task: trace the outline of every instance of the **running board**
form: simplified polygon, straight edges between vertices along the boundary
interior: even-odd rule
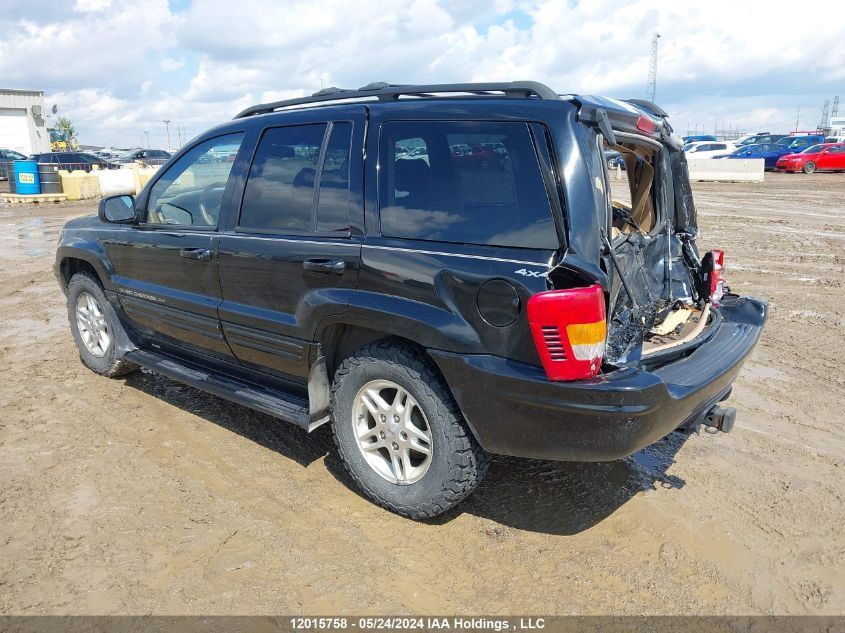
[[[188,385],[294,424],[309,431],[309,413],[308,402],[301,397],[242,381],[227,375],[211,372],[204,368],[196,367],[177,359],[137,349],[126,353],[125,359],[136,364]]]

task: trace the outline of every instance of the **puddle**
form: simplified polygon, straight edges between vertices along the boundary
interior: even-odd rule
[[[22,255],[29,257],[41,257],[54,253],[60,229],[60,220],[46,221],[42,218],[29,218],[18,222],[6,222],[0,223],[0,259],[14,259]]]
[[[0,326],[0,340],[7,341],[12,341],[14,345],[29,346],[32,342],[48,338],[58,332],[63,331],[67,326],[67,322],[59,318],[41,319],[19,318],[17,319],[6,319]]]

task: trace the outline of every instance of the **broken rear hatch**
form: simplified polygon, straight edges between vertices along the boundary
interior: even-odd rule
[[[713,322],[711,304],[716,303],[724,290],[720,275],[723,256],[707,253],[702,259],[696,247],[697,219],[680,138],[674,137],[663,110],[647,102],[626,102],[592,97],[589,102],[582,102],[579,118],[598,129],[599,149],[611,149],[620,152],[625,165],[625,170],[608,172],[603,160],[606,215],[604,219],[602,264],[609,280],[608,321],[605,360],[607,368],[651,362],[694,345]]]

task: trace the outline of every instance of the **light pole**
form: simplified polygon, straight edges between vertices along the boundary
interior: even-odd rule
[[[171,121],[169,120],[163,120],[163,122],[166,126],[167,136],[167,149],[169,150],[171,146],[169,132],[169,125]]]
[[[146,146],[149,150],[150,145],[149,144],[149,131],[145,129],[144,134],[146,137]]]

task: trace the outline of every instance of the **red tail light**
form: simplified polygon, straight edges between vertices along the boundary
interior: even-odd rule
[[[641,115],[638,119],[636,124],[636,128],[641,131],[648,134],[653,134],[656,128],[656,124],[648,116]]]
[[[532,296],[527,303],[528,320],[535,344],[548,378],[555,381],[586,379],[596,376],[600,368],[605,348],[606,332],[606,315],[604,294],[599,284],[590,287],[542,292]]]
[[[713,269],[710,275],[710,301],[714,306],[718,306],[721,299],[724,293],[724,280],[722,276],[722,272],[724,267],[724,251],[716,249],[712,251],[713,261]]]

